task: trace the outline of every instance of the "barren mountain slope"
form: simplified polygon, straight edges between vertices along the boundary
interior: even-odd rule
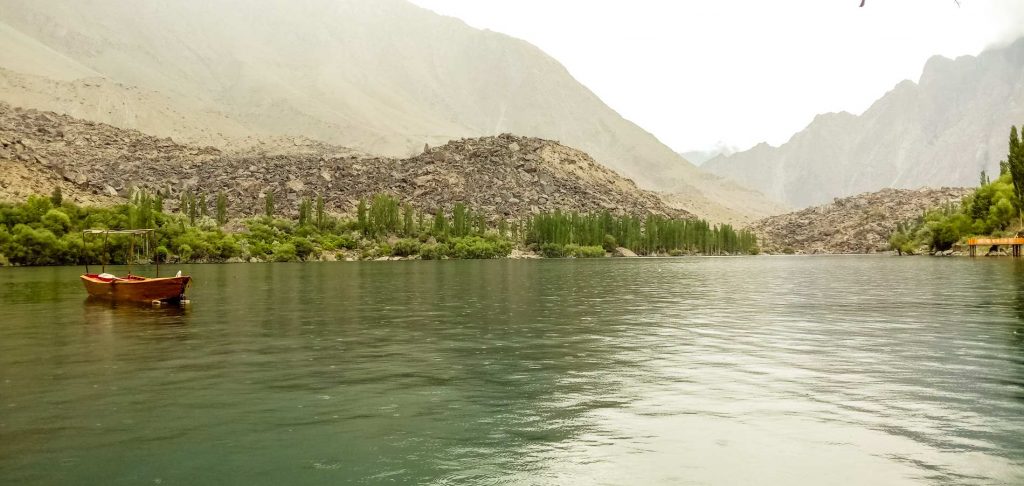
[[[834,198],[887,187],[906,188],[972,185],[982,169],[997,174],[999,161],[1006,158],[1009,125],[1024,123],[1024,38],[1008,47],[986,51],[977,57],[965,56],[953,60],[937,57],[928,60],[919,83],[904,81],[876,102],[863,114],[836,113],[821,115],[779,148],[763,144],[746,151],[709,160],[702,168],[761,191],[771,197],[798,207],[825,202]]]
[[[127,196],[129,188],[141,188],[166,195],[168,208],[174,208],[182,191],[203,192],[212,206],[215,194],[225,192],[232,213],[250,215],[261,212],[264,193],[273,192],[280,211],[294,214],[301,199],[322,193],[331,211],[350,213],[360,199],[379,193],[391,193],[423,210],[450,209],[457,202],[464,202],[492,217],[520,217],[532,212],[555,210],[589,212],[608,210],[620,214],[663,214],[680,217],[690,215],[665,204],[656,194],[640,189],[631,181],[596,163],[586,153],[543,139],[506,135],[454,141],[408,159],[359,157],[342,148],[312,144],[296,146],[295,152],[251,150],[239,153],[226,153],[216,148],[181,145],[170,140],[53,113],[21,109],[0,103],[0,199],[22,198],[32,192],[46,192],[58,183],[70,199],[92,202]]]
[[[730,218],[775,207],[761,195],[705,175],[639,127],[621,117],[577,81],[556,61],[526,42],[489,31],[481,31],[400,0],[247,0],[148,2],[121,0],[0,2],[0,62],[13,88],[0,86],[0,97],[13,104],[55,110],[182,140],[219,144],[222,137],[275,135],[304,136],[368,152],[403,156],[418,152],[425,142],[436,145],[458,138],[512,133],[558,140],[592,154],[596,160],[647,187],[681,193],[677,201],[715,217]],[[83,89],[76,84],[98,75],[106,79],[99,90]],[[31,48],[33,56],[10,55]],[[40,77],[61,82],[49,86]]]
[[[771,217],[755,222],[750,229],[757,233],[762,250],[771,253],[779,253],[785,250],[803,253],[874,253],[888,250],[888,239],[899,223],[907,223],[922,215],[926,210],[936,208],[951,202],[957,203],[973,190],[968,188],[912,189],[888,189],[835,200],[829,204]]]

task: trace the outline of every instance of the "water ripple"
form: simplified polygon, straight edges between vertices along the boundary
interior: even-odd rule
[[[863,257],[766,257],[514,262],[414,262],[390,264],[231,265],[186,267],[197,279],[192,306],[184,309],[119,306],[83,301],[74,269],[3,269],[0,279],[0,482],[13,484],[150,482],[240,484],[432,483],[437,484],[834,484],[1024,484],[1024,263],[1006,260]]]

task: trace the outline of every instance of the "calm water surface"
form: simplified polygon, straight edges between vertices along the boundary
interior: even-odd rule
[[[184,267],[198,279],[187,309],[114,306],[86,301],[74,268],[0,269],[0,484],[717,484],[928,484],[1024,485],[1024,261],[874,257],[759,257],[551,261],[501,261],[216,265]]]

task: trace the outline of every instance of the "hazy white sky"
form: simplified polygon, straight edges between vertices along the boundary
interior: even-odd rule
[[[745,149],[764,140],[776,146],[807,125],[817,113],[844,110],[859,114],[902,79],[918,80],[925,61],[934,53],[952,57],[979,52],[989,45],[1005,43],[1024,32],[1024,0],[960,0],[959,8],[954,0],[868,0],[864,8],[855,0],[411,0],[416,4],[463,20],[471,26],[489,29],[527,40],[559,60],[578,79],[614,109],[679,151],[709,148],[720,142]]]

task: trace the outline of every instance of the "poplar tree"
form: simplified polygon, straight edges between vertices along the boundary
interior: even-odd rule
[[[195,226],[195,222],[199,215],[198,206],[196,198],[194,194],[190,191],[188,194],[187,206],[188,208],[188,217],[191,225]]]
[[[1015,194],[1015,200],[1021,225],[1024,226],[1024,147],[1022,147],[1016,126],[1011,126],[1007,164],[1011,176]]]
[[[216,220],[219,225],[223,226],[227,221],[227,203],[226,196],[223,192],[219,192],[217,197],[216,204]]]
[[[205,193],[200,193],[198,205],[199,205],[199,215],[204,217],[208,216],[208,208],[205,196]]]
[[[401,223],[399,205],[398,200],[385,194],[378,194],[374,198],[370,205],[368,223],[371,235],[380,236],[388,234],[394,234],[399,232]]]
[[[187,192],[183,192],[180,194],[179,209],[179,213],[184,216],[187,216],[188,212],[188,197]]]
[[[460,202],[455,204],[452,215],[452,234],[456,237],[462,237],[468,235],[467,222],[467,210],[465,204]]]
[[[713,226],[701,219],[674,219],[656,215],[649,215],[644,220],[631,216],[614,217],[607,213],[598,215],[573,213],[567,214],[556,211],[552,213],[541,213],[528,218],[524,228],[520,232],[523,242],[541,245],[561,245],[602,246],[609,250],[620,245],[642,254],[682,252],[697,252],[707,254],[734,253],[751,253],[757,251],[756,238],[747,230],[736,230],[729,225]]]
[[[324,200],[322,194],[317,194],[316,208],[315,223],[318,230],[322,230],[324,226],[326,218],[325,215],[325,207]]]
[[[367,207],[365,199],[361,198],[359,201],[357,209],[357,224],[358,230],[364,234],[366,234],[368,229],[367,222]]]
[[[448,224],[445,216],[442,210],[438,209],[435,214],[432,230],[435,237],[440,238],[446,238],[448,235]]]
[[[299,205],[299,210],[298,223],[300,227],[301,227],[309,223],[311,207],[311,201],[307,198],[303,198]]]
[[[480,236],[484,235],[487,229],[487,223],[485,215],[482,213],[477,214],[477,220],[476,229],[475,233]]]
[[[275,212],[274,197],[273,192],[267,191],[265,198],[265,202],[264,213],[267,218],[272,218]]]
[[[414,219],[413,210],[412,206],[407,203],[403,205],[403,232],[404,236],[412,236],[414,233]]]

